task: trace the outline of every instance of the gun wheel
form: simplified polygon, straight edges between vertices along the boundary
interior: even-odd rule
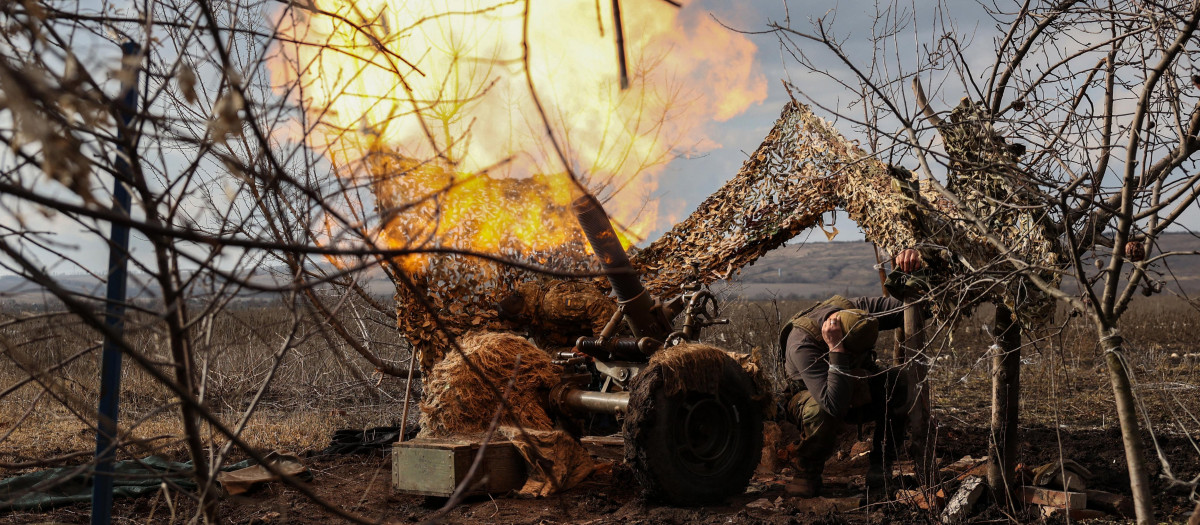
[[[631,383],[629,408],[624,425],[626,456],[648,497],[679,505],[715,504],[744,491],[761,458],[762,442],[762,415],[759,405],[755,402],[753,382],[737,363],[721,350],[704,345],[684,344],[661,352]]]

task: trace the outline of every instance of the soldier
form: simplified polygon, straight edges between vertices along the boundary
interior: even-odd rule
[[[802,436],[796,445],[795,478],[784,488],[788,495],[813,498],[821,493],[823,466],[836,450],[841,429],[845,423],[875,422],[875,426],[867,478],[869,488],[881,487],[888,474],[885,470],[903,438],[906,393],[895,370],[884,371],[876,364],[874,348],[879,330],[890,330],[903,326],[903,303],[895,298],[883,297],[846,299],[840,296],[834,297],[794,316],[783,328],[780,339],[789,386],[785,396],[787,418],[801,429]],[[906,272],[918,270],[923,265],[917,250],[907,249],[896,256],[895,267]]]

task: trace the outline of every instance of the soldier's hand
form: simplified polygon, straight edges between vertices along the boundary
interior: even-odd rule
[[[895,267],[904,272],[912,272],[920,269],[923,264],[919,252],[914,249],[910,248],[902,251],[895,257]]]
[[[845,350],[842,344],[845,334],[840,321],[836,315],[830,315],[825,321],[822,326],[822,336],[829,348],[831,352],[844,352]]]

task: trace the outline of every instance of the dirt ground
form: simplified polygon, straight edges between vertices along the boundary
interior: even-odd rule
[[[442,516],[449,523],[651,523],[932,522],[936,515],[896,503],[877,503],[835,513],[826,502],[789,499],[782,494],[787,472],[757,476],[746,493],[720,505],[699,508],[675,508],[643,500],[619,447],[590,445],[589,451],[607,465],[577,488],[543,500],[506,497],[470,499]],[[1127,495],[1129,489],[1107,372],[1090,326],[1063,314],[1064,327],[1032,340],[1022,349],[1021,462],[1032,467],[1063,458],[1075,459],[1094,473],[1088,488]],[[1192,508],[1187,489],[1168,486],[1158,454],[1167,459],[1175,476],[1186,481],[1200,473],[1200,446],[1188,440],[1200,435],[1200,358],[1194,343],[1200,336],[1200,309],[1181,301],[1139,303],[1125,318],[1131,368],[1136,378],[1143,427],[1152,422],[1159,451],[1149,433],[1143,434],[1158,520],[1180,522]],[[241,436],[254,448],[299,451],[323,449],[334,429],[397,425],[404,391],[402,379],[380,378],[342,363],[315,339],[281,366],[280,377]],[[946,464],[966,456],[986,456],[991,393],[986,310],[980,312],[948,337],[939,337],[930,347],[933,408],[940,425],[936,437],[938,455]],[[19,387],[27,376],[0,360],[0,386],[17,388],[0,402],[0,461],[19,463],[61,457],[50,465],[77,464],[94,448],[94,433],[68,402],[55,402],[31,385]],[[423,522],[437,517],[442,502],[390,493],[390,457],[380,456],[305,456],[315,478],[307,485],[323,500],[365,520],[396,523]],[[211,405],[228,422],[236,421],[257,386],[253,372],[272,355],[269,343],[232,344],[268,330],[250,331],[249,326],[270,326],[278,311],[251,310],[230,318],[231,328],[220,331],[230,344],[224,354],[214,355]],[[227,523],[342,523],[347,521],[282,483],[274,483],[241,497],[222,499],[218,512]],[[121,417],[140,423],[131,430],[135,438],[163,437],[150,450],[174,460],[187,460],[178,427],[178,413],[158,386],[133,372],[126,378]],[[717,344],[746,353],[773,344],[780,316],[804,305],[757,301],[728,308],[740,329],[714,332]],[[196,514],[189,495],[174,492],[133,500],[117,500],[115,523],[185,523]],[[92,343],[70,324],[29,325],[29,354],[54,364],[70,357],[57,354]],[[849,454],[856,430],[850,428],[843,451],[825,470],[830,498],[862,497],[867,459]],[[89,505],[81,504],[40,513],[0,513],[0,523],[83,523],[89,521]],[[84,401],[94,398],[95,365],[79,359],[61,372],[65,391]],[[1040,521],[1038,514],[1007,514],[984,501],[977,506],[974,522]],[[0,468],[0,478],[25,473],[32,468]],[[149,454],[138,448],[122,453],[121,459]],[[380,322],[380,342],[395,335]]]
[[[391,490],[391,458],[383,455],[311,456],[305,460],[315,477],[308,485],[321,498],[347,512],[381,523],[418,523],[440,518],[443,522],[488,525],[500,523],[527,524],[576,523],[600,524],[648,523],[912,523],[937,521],[935,514],[899,503],[883,501],[839,510],[830,500],[789,498],[782,492],[790,471],[756,475],[746,493],[721,504],[699,508],[678,508],[645,501],[640,495],[630,469],[621,462],[621,446],[591,444],[587,448],[602,466],[580,486],[547,498],[530,499],[511,496],[475,496],[442,514],[443,499],[397,494]],[[1064,430],[1036,427],[1022,430],[1022,457],[1029,466],[1057,460],[1060,450],[1072,450],[1070,456],[1093,472],[1088,488],[1118,493],[1128,492],[1119,434],[1116,430]],[[242,524],[322,524],[351,523],[282,483],[270,483],[243,496],[224,498],[218,508],[224,522]],[[865,497],[866,455],[855,455],[852,448],[863,449],[865,442],[854,445],[855,429],[849,429],[842,449],[826,468],[826,496],[831,499]],[[114,523],[167,523],[192,516],[194,507],[186,497],[175,496],[169,506],[161,495],[116,501]],[[986,428],[945,426],[940,429],[938,455],[944,464],[967,455],[978,458],[986,454]],[[1170,489],[1155,471],[1153,492],[1159,521],[1185,521],[1192,508],[1185,489]],[[0,523],[86,523],[89,507],[81,504],[42,513],[12,513],[0,516]],[[1172,464],[1185,473],[1200,470],[1200,461],[1186,438],[1159,436],[1159,445],[1165,455],[1184,460]],[[1039,521],[1037,514],[1006,514],[986,503],[986,494],[971,522]],[[914,485],[912,476],[900,476],[898,483]],[[1105,521],[1126,521],[1119,516],[1111,516]],[[951,479],[942,480],[953,491]]]

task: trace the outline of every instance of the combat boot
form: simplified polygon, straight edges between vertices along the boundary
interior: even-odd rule
[[[891,480],[893,461],[882,454],[872,454],[866,477],[866,482],[869,502],[874,503],[890,500],[892,494],[898,487]]]
[[[884,490],[890,477],[890,473],[888,472],[890,465],[878,463],[872,461],[868,468],[866,476],[866,481],[868,489],[873,490]]]
[[[792,480],[784,487],[784,491],[787,496],[805,498],[812,498],[820,496],[822,491],[822,469],[802,468],[797,468],[796,473]]]

